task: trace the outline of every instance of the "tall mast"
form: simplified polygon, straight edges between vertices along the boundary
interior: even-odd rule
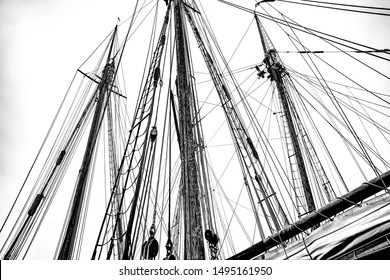
[[[205,255],[201,217],[201,210],[199,198],[199,190],[196,166],[195,157],[195,145],[191,113],[193,105],[191,103],[192,89],[189,85],[190,73],[189,57],[185,30],[183,26],[184,15],[183,14],[182,0],[176,0],[174,9],[175,21],[175,26],[177,69],[177,86],[179,110],[180,149],[181,153],[181,184],[183,200],[184,216],[184,259],[205,259]]]
[[[90,130],[87,144],[78,177],[76,183],[76,187],[70,210],[70,214],[67,223],[64,236],[59,253],[58,259],[71,259],[73,255],[82,209],[86,192],[86,188],[92,164],[92,161],[101,126],[105,113],[107,105],[112,81],[115,69],[114,61],[112,59],[113,46],[117,31],[116,27],[111,39],[110,48],[107,58],[105,67],[102,75],[102,79],[97,88],[97,97],[96,106]]]
[[[284,67],[279,58],[276,51],[264,30],[258,17],[255,14],[256,21],[264,51],[265,56],[264,63],[270,75],[271,80],[275,81],[281,103],[283,115],[287,124],[286,131],[286,139],[288,135],[291,140],[292,150],[293,151],[290,157],[295,157],[297,167],[301,184],[303,189],[305,199],[307,207],[306,212],[309,213],[316,209],[311,188],[310,187],[309,181],[304,161],[298,139],[298,135],[295,128],[290,107],[289,95],[283,80],[283,76],[286,72]]]

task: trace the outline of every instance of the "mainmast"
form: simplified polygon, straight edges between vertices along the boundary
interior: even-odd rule
[[[287,148],[289,149],[291,145],[292,151],[289,155],[290,158],[295,158],[295,162],[291,163],[291,167],[296,164],[299,177],[304,194],[306,205],[306,213],[302,214],[310,213],[316,209],[312,191],[310,186],[307,172],[298,139],[298,135],[296,131],[290,107],[289,94],[283,80],[283,76],[286,75],[286,71],[276,51],[264,30],[256,14],[255,16],[257,25],[259,32],[265,56],[264,60],[266,69],[270,75],[271,81],[275,81],[282,107],[282,113],[285,119],[286,125],[285,124],[286,140],[291,139],[291,143],[287,142]],[[291,172],[294,172],[293,167]],[[299,178],[293,178],[294,180]]]
[[[177,90],[179,109],[179,125],[181,161],[181,186],[183,199],[184,217],[184,259],[205,259],[202,224],[201,217],[201,208],[199,198],[199,191],[195,157],[195,145],[191,113],[193,104],[191,103],[192,89],[190,85],[191,73],[189,62],[189,56],[184,23],[183,4],[181,0],[176,0],[174,9],[175,21],[176,51],[177,65]]]

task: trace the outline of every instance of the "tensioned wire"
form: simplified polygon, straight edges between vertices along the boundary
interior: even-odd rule
[[[359,119],[363,118],[364,120],[377,128],[377,129],[381,134],[384,138],[384,140],[388,142],[389,144],[389,140],[383,135],[383,131],[384,132],[389,134],[389,131],[385,131],[388,130],[383,126],[373,120],[370,116],[365,110],[361,103],[357,100],[355,100],[356,103],[360,105],[363,109],[365,111],[366,115],[365,115],[356,109],[354,108],[353,104],[350,105],[344,101],[339,98],[335,96],[339,103],[341,104],[347,109],[356,115]],[[370,148],[370,146],[363,142],[367,148],[371,150],[376,157],[383,161],[385,159],[380,156],[378,152],[373,152]],[[347,97],[350,103],[351,102],[352,102],[352,98]],[[323,103],[322,106],[325,109],[326,106]],[[383,162],[387,165],[388,165],[387,161]],[[296,82],[302,86],[297,80]],[[326,94],[327,93],[322,91],[322,93]],[[387,115],[384,116],[388,117]]]
[[[343,8],[334,7],[330,6],[326,6],[315,4],[304,3],[300,2],[296,2],[285,0],[277,0],[279,1],[294,4],[296,4],[308,6],[320,8],[334,9],[334,10],[351,12],[368,14],[373,15],[386,16],[390,16],[390,14],[374,12],[362,10],[358,10]],[[331,5],[337,5],[337,4],[326,2],[312,1],[302,0],[302,1],[314,3],[319,3]],[[371,7],[368,6],[364,6],[348,5],[338,4],[347,7],[363,7],[367,9]],[[378,9],[390,11],[390,9],[384,8],[375,7],[372,9]]]
[[[338,6],[350,7],[359,8],[373,9],[380,10],[385,10],[390,11],[390,8],[384,7],[371,6],[355,5],[348,4],[342,3],[326,2],[322,1],[306,0],[299,0],[301,1],[317,3],[333,5]]]
[[[285,65],[287,70],[298,78],[299,78],[305,81],[310,84],[314,85],[318,88],[321,88],[320,84],[317,79],[313,76],[306,74],[301,73],[291,67],[287,65]],[[353,96],[349,96],[339,90],[337,90],[333,86],[332,91],[337,93],[341,95],[356,101],[367,103],[386,109],[388,108],[388,106],[368,100],[361,98]],[[335,82],[333,81],[327,80],[325,81],[329,84],[333,84],[335,86],[341,86],[346,88],[349,90],[355,90],[362,91],[366,92],[366,90],[348,85]],[[388,115],[376,109],[365,104],[361,105],[376,112],[385,115],[383,116],[388,116]],[[377,95],[388,96],[387,94],[377,92],[373,92]]]
[[[319,38],[324,40],[325,41],[330,45],[335,48],[339,50],[338,51],[345,54],[346,55],[362,64],[371,70],[384,77],[388,79],[390,79],[390,77],[377,70],[371,66],[365,63],[359,59],[349,54],[348,51],[345,51],[333,44],[329,41],[326,39],[319,37]],[[290,39],[297,41],[300,41],[295,38],[294,38],[290,35],[279,25],[279,26],[286,34]],[[307,52],[315,54],[317,54],[320,52],[310,52],[310,50],[304,46],[303,46],[301,42],[298,42]],[[369,52],[360,51],[356,51],[354,52],[361,53],[367,53]],[[297,37],[292,27],[290,26],[289,26],[296,37]],[[301,54],[303,53],[301,52],[300,52],[297,48],[297,52]],[[284,15],[281,16],[285,17]],[[312,34],[315,36],[317,35]]]
[[[370,50],[376,51],[380,51],[379,49],[372,47],[359,43],[336,36],[323,32],[297,24],[293,22],[288,22],[288,24],[283,20],[254,10],[235,4],[229,2],[224,0],[217,0],[220,2],[234,7],[238,9],[242,10],[251,14],[255,14],[263,18],[270,20],[275,21],[285,26],[290,26],[295,29],[308,34],[313,35],[320,38],[325,39],[330,42],[332,42],[344,46],[353,50],[359,51],[359,49],[353,46],[354,45],[366,48]],[[385,60],[390,61],[390,59],[379,56],[372,53],[367,52],[366,54],[377,58]],[[330,39],[322,36],[333,38],[334,39]],[[347,43],[351,44],[353,45],[347,45]],[[336,40],[342,41],[340,42],[334,40]],[[270,6],[274,9],[272,5]]]

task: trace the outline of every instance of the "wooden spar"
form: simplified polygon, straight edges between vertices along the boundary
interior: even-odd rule
[[[318,224],[347,209],[353,205],[355,205],[375,194],[385,189],[388,191],[387,189],[390,185],[390,171],[387,171],[380,176],[362,184],[361,186],[338,198],[331,202],[327,205],[315,211],[262,241],[258,242],[247,249],[229,258],[230,260],[251,259],[261,254],[285,241]]]
[[[205,259],[201,211],[199,195],[199,187],[197,173],[195,150],[195,141],[192,122],[193,118],[192,113],[193,107],[190,97],[193,96],[192,89],[189,82],[190,68],[189,61],[191,61],[188,56],[189,52],[186,40],[186,32],[184,27],[184,15],[182,12],[182,1],[175,1],[174,15],[175,15],[176,56],[177,60],[177,92],[179,109],[178,114],[179,118],[181,165],[181,178],[184,216],[184,260]]]
[[[110,85],[113,79],[115,66],[112,57],[115,38],[117,31],[117,26],[112,36],[109,50],[105,67],[102,75],[102,79],[98,86],[97,90],[98,92],[95,110],[88,138],[87,145],[85,149],[83,158],[76,184],[74,195],[72,199],[69,213],[69,219],[66,223],[66,228],[59,252],[58,257],[59,260],[65,260],[72,259],[76,243],[77,234],[79,230],[82,210],[85,198],[88,181],[88,177],[91,172],[93,157],[101,128],[102,121],[107,107],[110,91]]]
[[[263,34],[262,26],[259,19],[255,13],[255,16],[258,29],[263,47],[264,53],[266,57],[264,61],[269,72],[272,78],[276,83],[277,88],[282,107],[284,117],[287,123],[288,132],[285,133],[287,139],[289,133],[293,149],[293,156],[295,157],[298,169],[299,175],[307,206],[306,212],[309,213],[316,209],[312,191],[310,185],[308,176],[305,165],[298,138],[298,135],[295,129],[288,98],[288,92],[283,80],[282,74],[285,70],[283,64],[278,61],[278,57],[275,49],[270,40],[268,38],[268,46],[266,43],[265,34]],[[288,148],[288,143],[285,144]]]

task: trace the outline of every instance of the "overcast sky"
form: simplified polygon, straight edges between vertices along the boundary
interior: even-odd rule
[[[131,15],[134,1],[118,0],[103,1],[99,0],[1,0],[0,5],[0,173],[0,223],[2,224],[9,209],[31,165],[57,109],[76,70],[86,58],[110,31],[116,23],[119,16],[122,21]],[[279,3],[272,4],[292,18],[307,26],[312,22],[315,28],[381,49],[390,47],[389,29],[390,25],[390,17],[368,16],[357,14],[316,10]],[[233,38],[237,43],[241,35],[235,33],[242,32],[248,25],[250,15],[239,11],[236,16],[226,12],[229,8],[213,0],[215,16],[211,10],[208,15],[211,21],[217,23],[219,29],[215,30],[217,38],[224,42]],[[389,6],[389,0],[362,1],[344,1],[349,3],[378,6],[383,5]],[[233,1],[253,9],[255,1]],[[390,74],[389,64],[378,65],[384,73]],[[374,90],[388,92],[388,83],[384,84]],[[230,57],[234,46],[232,45],[226,48],[226,56]],[[260,55],[256,54],[256,60],[260,62]],[[237,24],[238,28],[233,28],[233,23]]]

